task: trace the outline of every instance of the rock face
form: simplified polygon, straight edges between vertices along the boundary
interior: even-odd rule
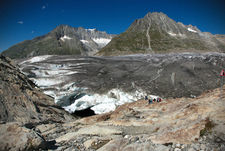
[[[23,74],[19,70],[10,59],[0,55],[0,122],[0,150],[8,151],[21,150],[39,150],[40,148],[44,149],[47,148],[48,142],[36,131],[32,129],[34,127],[40,124],[47,123],[59,123],[71,121],[71,120],[76,119],[70,115],[61,108],[55,105],[53,99],[47,96],[40,91],[35,88],[35,84],[31,81]]]
[[[132,102],[142,98],[147,94],[160,96],[164,98],[173,97],[195,97],[199,95],[204,91],[219,87],[220,83],[220,78],[219,74],[221,69],[225,67],[225,55],[222,53],[206,53],[202,54],[194,53],[176,53],[172,54],[135,55],[131,56],[111,57],[87,57],[65,56],[41,56],[22,61],[19,65],[22,71],[29,77],[47,94],[55,98],[56,102],[61,106],[71,112],[88,108],[94,110],[96,114],[112,111],[118,106],[126,102]]]
[[[44,55],[51,55],[55,54],[62,55],[62,54],[67,55],[92,55],[94,54],[108,43],[115,35],[111,35],[106,33],[107,32],[98,31],[95,29],[85,29],[81,27],[77,28],[74,28],[67,25],[61,25],[57,27],[52,31],[45,35],[35,38],[32,40],[27,40],[11,47],[5,51],[2,52],[2,54],[11,58],[24,58],[33,56]]]
[[[0,89],[0,120],[5,122],[16,121],[24,123],[28,122],[32,122],[49,121],[47,122],[56,121],[61,121],[66,119],[71,117],[59,107],[54,104],[54,100],[36,89],[35,84],[31,81],[23,74],[18,70],[20,69],[15,67],[10,59],[3,57],[5,56],[0,56],[0,84],[1,82]]]
[[[41,148],[45,148],[45,141],[39,134],[32,130],[24,127],[17,123],[9,123],[5,124],[0,124],[0,142],[1,142],[0,146],[0,150],[3,151],[3,150],[5,151],[10,150],[8,151],[23,150],[37,150]]]
[[[212,35],[211,33],[201,32],[197,27],[190,25],[185,25],[179,22],[176,22],[168,17],[166,14],[154,12],[155,13],[149,13],[143,18],[135,20],[127,30],[123,33],[113,38],[111,42],[98,53],[100,55],[119,55],[141,53],[154,53],[177,52],[203,52],[210,51],[225,52],[225,45],[223,35]]]

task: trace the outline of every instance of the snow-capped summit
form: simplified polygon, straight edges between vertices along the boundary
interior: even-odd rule
[[[39,37],[37,37],[31,40],[22,42],[13,46],[7,50],[3,52],[4,55],[9,57],[12,58],[24,58],[42,55],[82,55],[86,56],[89,55],[93,55],[98,52],[101,48],[108,44],[115,35],[109,34],[103,31],[99,31],[95,28],[89,29],[85,29],[81,27],[76,28],[66,25],[61,25],[59,26],[58,26],[53,30],[47,34]]]
[[[91,28],[93,29],[86,29],[89,31],[93,32],[97,29],[95,28]]]

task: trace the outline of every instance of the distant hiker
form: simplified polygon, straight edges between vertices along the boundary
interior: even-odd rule
[[[156,99],[154,97],[153,102],[156,102]]]
[[[145,96],[145,100],[148,100],[148,96]]]
[[[157,98],[157,102],[161,102],[161,98]]]
[[[150,96],[145,96],[145,100],[148,100],[148,103],[151,104],[155,102],[161,102],[162,100],[159,96],[149,95]]]
[[[152,99],[147,100],[149,101],[149,104],[152,104],[153,103]]]

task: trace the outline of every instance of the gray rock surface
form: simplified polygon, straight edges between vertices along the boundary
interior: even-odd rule
[[[45,140],[39,134],[34,131],[24,127],[17,123],[11,122],[13,123],[1,124],[0,125],[0,150],[3,151],[17,151],[22,150],[20,151],[27,150],[37,150],[40,148],[45,148],[47,144]]]
[[[0,55],[0,151],[30,150],[34,150],[45,149],[49,147],[48,141],[45,141],[45,138],[37,131],[35,130],[35,126],[50,123],[60,123],[67,122],[76,119],[61,108],[55,105],[53,99],[47,96],[40,91],[35,88],[35,84],[31,81],[23,74],[20,71],[9,58],[4,57]]]
[[[44,94],[40,91],[35,88],[35,84],[24,75],[20,71],[9,58],[7,58],[1,55],[0,58],[0,105],[0,120],[8,122],[11,121],[16,121],[24,123],[31,122],[54,122],[68,120],[68,121],[73,119],[72,116],[67,113],[62,109],[54,104],[54,100],[50,97]]]

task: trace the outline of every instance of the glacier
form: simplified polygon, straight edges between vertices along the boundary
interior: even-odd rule
[[[187,98],[194,95],[196,96],[200,93],[199,89],[203,86],[198,84],[198,81],[193,81],[193,77],[185,76],[186,80],[177,79],[193,72],[193,76],[206,75],[210,75],[209,77],[216,77],[216,71],[219,73],[224,62],[225,57],[224,53],[205,53],[201,54],[197,53],[183,52],[185,53],[153,54],[139,54],[115,57],[102,57],[98,56],[92,57],[68,56],[41,56],[27,59],[19,64],[20,70],[24,73],[39,86],[44,93],[54,98],[56,104],[62,107],[70,113],[79,110],[91,109],[97,114],[113,111],[118,106],[128,102],[132,102],[140,99],[144,99],[144,96],[148,95],[156,95],[164,98],[170,96],[179,96],[180,93],[179,88],[183,85],[175,84],[178,83],[185,85],[183,92]],[[211,85],[216,86],[216,82],[217,78],[210,78],[210,80],[207,79],[204,83],[205,89],[211,86]],[[173,70],[174,66],[178,69],[175,71]]]
[[[88,88],[84,87],[77,86],[77,81],[71,81],[70,76],[78,75],[79,73],[83,73],[88,72],[83,68],[90,63],[84,62],[83,58],[78,58],[64,59],[65,64],[57,63],[60,61],[54,58],[54,62],[48,60],[56,56],[45,55],[47,56],[42,56],[34,57],[20,63],[21,70],[27,67],[30,67],[29,73],[24,74],[35,76],[30,78],[37,86],[41,88],[44,93],[54,98],[56,104],[62,107],[67,111],[71,113],[89,108],[95,112],[95,114],[100,114],[109,112],[115,110],[118,106],[129,102],[133,102],[144,97],[146,95],[143,90],[137,90],[134,92],[124,92],[122,89],[116,88],[107,91],[107,92],[99,94],[100,93],[94,93],[89,91]],[[74,61],[77,63],[70,63]]]

